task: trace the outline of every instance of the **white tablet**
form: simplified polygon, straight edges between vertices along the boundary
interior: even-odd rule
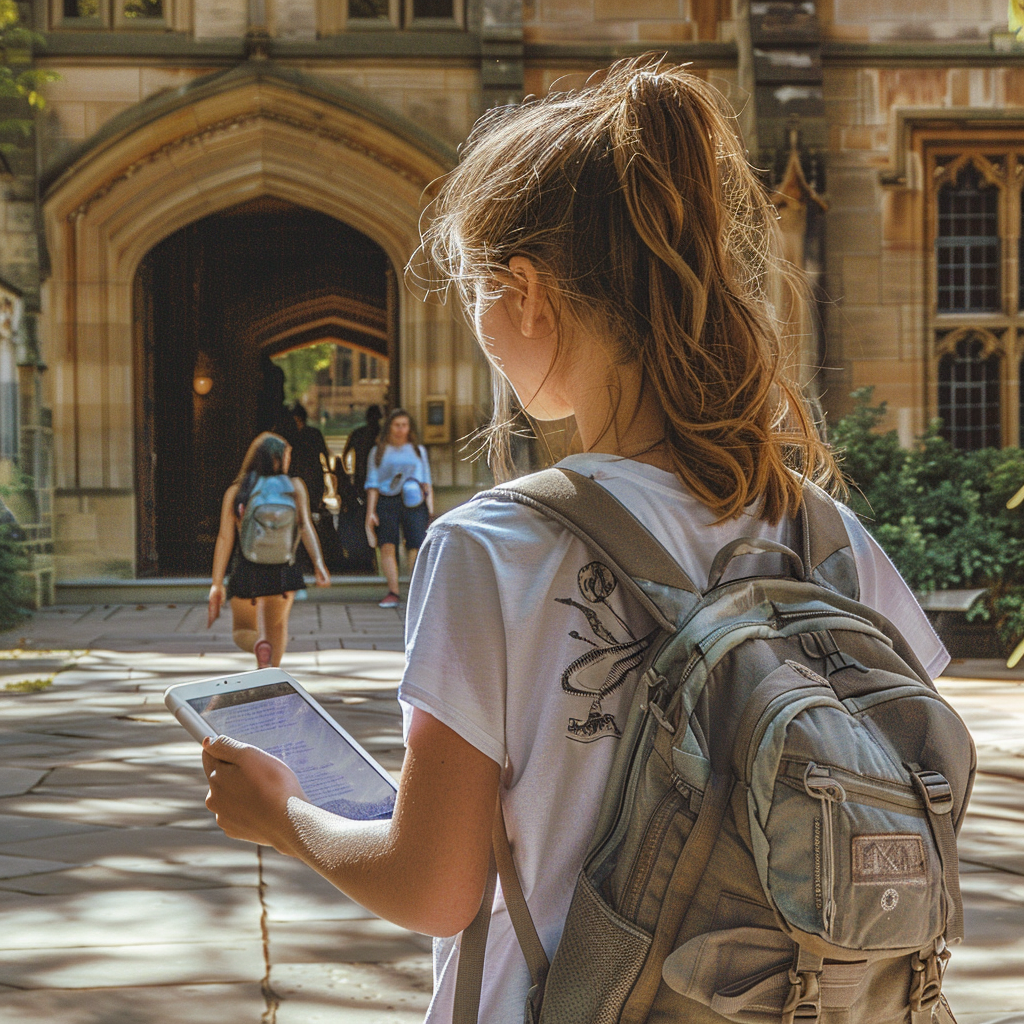
[[[391,777],[294,679],[281,669],[269,668],[172,686],[165,693],[164,702],[187,731],[200,742],[207,736],[225,735],[260,748],[284,761],[295,773],[310,803],[348,818],[363,820],[389,818],[393,811],[397,788]]]

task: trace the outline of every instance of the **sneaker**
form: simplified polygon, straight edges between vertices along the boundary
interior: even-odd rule
[[[254,647],[254,651],[257,661],[257,667],[260,669],[271,666],[272,652],[272,646],[269,640],[264,639],[256,642]]]
[[[399,595],[393,592],[389,592],[379,603],[379,608],[395,608],[399,605],[400,601]]]

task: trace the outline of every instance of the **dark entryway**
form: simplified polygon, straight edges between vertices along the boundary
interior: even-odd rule
[[[221,500],[266,412],[259,407],[266,357],[314,341],[333,340],[389,360],[391,399],[396,393],[397,359],[394,273],[383,250],[363,234],[325,215],[276,199],[262,198],[187,225],[151,250],[137,271],[134,292],[136,348],[136,478],[139,575],[209,575]]]

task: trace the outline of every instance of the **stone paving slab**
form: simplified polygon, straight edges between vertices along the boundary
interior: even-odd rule
[[[40,949],[0,950],[0,984],[25,989],[74,989],[91,987],[113,989],[140,986],[168,986],[219,982],[260,981],[264,974],[264,953],[262,940],[219,931],[215,941],[105,945],[91,942],[86,946],[68,948],[49,946]]]
[[[118,869],[94,865],[86,866],[73,865],[64,870],[54,869],[48,873],[14,877],[0,881],[0,890],[31,895],[73,895],[94,892],[126,891],[136,889],[151,891],[168,890],[193,890],[221,888],[226,884],[222,872],[212,871],[204,873],[195,871],[187,873],[166,869],[160,872]]]
[[[343,922],[331,921],[270,922],[268,950],[271,964],[354,962],[382,963],[420,954],[430,955],[432,940],[375,917],[349,919]]]
[[[156,873],[189,874],[196,872],[206,878],[214,871],[224,885],[257,886],[259,882],[256,847],[229,839],[219,832],[168,828],[110,828],[69,837],[59,845],[60,854],[65,861],[80,865],[99,865],[117,870]],[[0,855],[43,857],[54,854],[54,844],[48,839],[0,844]]]
[[[132,947],[156,944],[185,944],[210,942],[220,935],[260,937],[261,906],[256,887],[236,887],[199,890],[195,892],[134,889],[45,896],[9,895],[5,897],[3,912],[5,926],[0,935],[0,951],[49,948],[82,949],[95,945]]]
[[[432,986],[430,958],[422,956],[385,964],[297,964],[273,965],[270,977],[271,988],[281,1001],[276,1011],[275,1024],[418,1024],[422,1021],[429,1003]]]
[[[9,879],[23,877],[29,875],[60,871],[75,866],[69,863],[60,861],[0,855],[0,879]]]
[[[267,1003],[258,982],[249,981],[240,983],[145,987],[49,989],[22,990],[0,987],[0,1024],[26,1024],[30,1022],[51,1022],[55,1024],[229,1024],[262,1024]],[[310,1017],[304,1024],[313,1024]]]
[[[0,766],[0,797],[23,794],[30,791],[45,775],[45,771],[9,766]]]
[[[39,819],[22,815],[0,814],[0,834],[5,842],[26,840],[69,835],[97,830],[96,826],[59,819]]]

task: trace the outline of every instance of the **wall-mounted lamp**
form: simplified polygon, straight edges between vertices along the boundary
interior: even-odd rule
[[[193,391],[200,397],[205,396],[210,392],[213,386],[212,372],[214,368],[213,363],[208,354],[201,350],[197,352],[193,370]]]

